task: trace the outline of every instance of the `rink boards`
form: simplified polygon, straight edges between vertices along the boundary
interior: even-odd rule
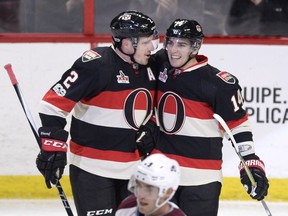
[[[55,188],[47,189],[45,184],[43,176],[0,176],[0,199],[43,199],[59,198],[57,194],[58,192]],[[243,188],[239,178],[224,178],[222,191],[221,196],[221,200],[241,200],[246,201],[251,199],[246,193]],[[270,184],[269,191],[269,195],[264,199],[271,202],[288,202],[288,179],[279,179],[273,178],[269,180]],[[68,198],[72,198],[72,194],[70,186],[69,178],[68,176],[64,176],[61,181],[61,184],[65,193]]]

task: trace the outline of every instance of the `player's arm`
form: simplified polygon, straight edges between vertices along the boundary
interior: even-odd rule
[[[248,176],[241,164],[239,166],[240,176],[241,182],[244,186],[247,192],[253,199],[262,200],[267,195],[268,191],[269,184],[265,172],[265,167],[264,163],[255,153],[255,146],[254,146],[252,129],[249,121],[247,112],[244,108],[244,99],[241,93],[241,88],[236,77],[226,72],[219,72],[216,77],[217,77],[217,82],[216,101],[215,112],[221,115],[227,124],[231,131],[235,139],[236,144],[235,148],[239,149],[240,153],[251,172],[254,178],[257,185],[254,189],[252,185]]]
[[[64,130],[66,123],[66,118],[79,100],[82,98],[89,97],[91,93],[96,91],[91,86],[97,86],[97,84],[94,80],[89,68],[91,66],[87,65],[83,66],[79,59],[71,68],[65,72],[60,80],[54,85],[53,85],[45,95],[40,103],[40,110],[39,115],[43,126],[39,128],[39,134],[42,144],[42,146],[36,160],[37,169],[44,175],[46,186],[51,189],[51,184],[56,184],[59,179],[61,178],[67,163],[67,158],[66,154],[68,146],[67,144],[68,132]]]
[[[250,170],[253,177],[256,183],[256,187],[253,187],[248,175],[243,167],[242,163],[239,164],[240,178],[242,184],[247,192],[253,199],[262,200],[268,193],[269,183],[265,171],[265,165],[263,161],[255,154],[255,150],[254,143],[252,138],[252,134],[251,127],[249,123],[248,119],[239,124],[231,130],[231,131],[235,139],[237,147],[235,146],[239,151],[241,155],[245,161],[245,163]],[[230,121],[230,124],[236,124],[237,122]]]

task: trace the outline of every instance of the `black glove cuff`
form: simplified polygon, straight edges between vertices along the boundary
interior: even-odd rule
[[[250,160],[254,159],[259,160],[260,158],[255,154],[248,154],[250,155],[243,156],[243,158],[246,162],[246,160]]]
[[[65,130],[61,128],[55,127],[40,127],[38,131],[40,138],[48,138],[52,139],[59,140],[66,142],[68,138],[69,133]]]

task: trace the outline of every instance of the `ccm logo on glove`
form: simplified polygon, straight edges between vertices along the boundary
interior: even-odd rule
[[[67,144],[67,143],[60,140],[51,139],[43,138],[41,139],[42,143],[42,149],[45,151],[58,151],[67,152],[68,145]]]

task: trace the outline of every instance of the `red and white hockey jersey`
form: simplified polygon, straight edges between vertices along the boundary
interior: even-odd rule
[[[219,126],[217,121],[213,117],[214,112],[219,114],[227,123],[235,137],[237,143],[245,143],[252,148],[242,154],[247,154],[254,153],[251,128],[248,120],[248,116],[246,112],[243,108],[243,99],[241,95],[241,88],[236,77],[227,72],[220,71],[208,64],[207,56],[197,56],[198,63],[184,70],[174,69],[169,68],[169,64],[163,64],[158,77],[157,106],[158,112],[158,120],[161,128],[159,141],[154,152],[161,152],[178,161],[181,167],[181,178],[180,185],[201,185],[217,181],[222,182],[222,151],[223,129]],[[160,55],[162,59],[164,55]]]
[[[129,179],[134,167],[140,159],[135,144],[135,133],[145,118],[153,110],[156,81],[156,77],[151,67],[134,64],[134,66],[124,61],[115,51],[112,47],[99,47],[84,53],[62,77],[46,94],[41,102],[40,118],[43,126],[56,127],[64,128],[66,124],[66,118],[72,112],[70,132],[71,138],[70,144],[71,164],[72,164],[86,171],[100,176],[118,179]]]

